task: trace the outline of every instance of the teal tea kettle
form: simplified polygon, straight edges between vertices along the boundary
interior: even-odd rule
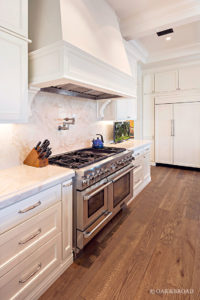
[[[98,136],[97,139],[93,139],[93,140],[92,143],[93,141],[92,147],[96,149],[102,149],[104,146],[104,140],[102,135],[100,134],[96,134],[96,135],[101,137],[101,140]]]

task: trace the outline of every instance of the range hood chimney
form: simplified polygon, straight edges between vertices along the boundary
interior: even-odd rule
[[[43,91],[73,96],[83,97],[97,100],[102,99],[125,97],[136,97],[136,82],[132,75],[122,37],[120,31],[118,21],[114,11],[105,0],[33,0],[29,0],[29,35],[32,41],[29,50],[29,82],[31,86],[39,87]]]

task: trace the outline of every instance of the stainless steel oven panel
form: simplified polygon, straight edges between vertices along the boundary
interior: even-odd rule
[[[133,198],[133,172],[134,168],[133,164],[129,164],[129,165],[112,175],[107,179],[110,181],[112,181],[112,183],[108,188],[108,193],[109,197],[108,198],[108,209],[113,212],[113,215],[115,215],[121,208],[126,203]],[[129,187],[129,191],[128,195],[124,198],[115,206],[114,205],[114,186],[117,181],[127,175],[128,173],[129,175],[130,183]]]
[[[82,249],[100,230],[111,220],[113,216],[112,212],[107,211],[98,219],[89,227],[84,231],[77,230],[77,241],[76,245],[78,249]]]
[[[103,180],[89,188],[83,191],[76,191],[76,201],[77,210],[76,208],[77,214],[76,218],[77,222],[77,229],[83,231],[89,226],[106,211],[108,210],[108,188],[111,183],[110,184],[107,180]],[[103,191],[103,205],[95,212],[90,216],[89,215],[89,208],[88,206],[90,199],[102,191]]]

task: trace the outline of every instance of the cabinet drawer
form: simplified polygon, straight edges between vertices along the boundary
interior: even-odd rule
[[[150,148],[151,150],[150,145],[148,148],[147,146],[144,150],[143,154],[145,154],[149,153],[150,155]]]
[[[58,234],[57,236],[41,247],[33,254],[19,264],[4,276],[0,278],[0,299],[6,300],[17,299],[31,299],[31,292],[61,263],[61,234]]]
[[[61,185],[57,185],[51,188],[50,188],[32,196],[1,210],[0,211],[0,221],[1,219],[0,228],[0,234],[10,229],[18,224],[23,222],[33,216],[41,212],[49,207],[59,201],[61,201]]]
[[[31,254],[36,250],[42,245],[53,237],[61,231],[61,201],[41,213],[35,216],[21,224],[8,231],[0,236],[0,254],[1,252],[0,261],[0,277],[6,273],[17,264],[24,260],[27,256]]]
[[[133,162],[134,160],[134,166],[136,166],[137,167],[142,165],[143,155],[141,154],[137,156],[135,156]]]
[[[150,161],[150,152],[149,151],[143,154],[143,159],[145,163],[149,161]]]

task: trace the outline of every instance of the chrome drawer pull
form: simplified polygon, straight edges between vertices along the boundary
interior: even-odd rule
[[[33,233],[27,238],[23,240],[19,241],[19,243],[17,244],[21,245],[25,244],[31,240],[33,239],[40,234],[42,230],[41,229],[40,227],[35,233]]]
[[[112,214],[112,212],[106,213],[108,212],[104,213],[108,215],[94,228],[89,232],[85,231],[83,234],[85,239],[86,238],[87,239],[88,238],[103,224]]]
[[[29,274],[26,278],[22,279],[19,280],[20,285],[21,284],[24,284],[26,282],[32,277],[41,269],[42,265],[40,262],[36,267],[36,269]]]
[[[19,210],[18,213],[25,213],[41,205],[41,201],[38,201],[38,202],[31,206],[22,210]]]

